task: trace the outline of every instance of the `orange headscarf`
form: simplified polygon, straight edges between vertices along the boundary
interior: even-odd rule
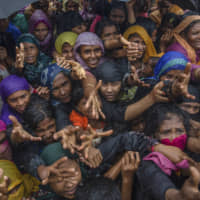
[[[174,37],[180,45],[184,47],[183,48],[187,51],[187,54],[189,58],[191,61],[191,63],[195,64],[196,62],[196,53],[193,47],[191,46],[190,45],[190,44],[179,34],[183,31],[193,22],[200,20],[200,16],[198,15],[191,15],[193,16],[189,16],[184,19],[173,31],[173,35]]]
[[[130,27],[125,31],[124,35],[124,39],[125,38],[128,40],[130,36],[131,35],[135,33],[136,33],[143,39],[146,46],[145,54],[143,60],[143,62],[147,62],[150,56],[151,57],[159,57],[159,55],[157,53],[151,38],[144,28],[142,26],[138,25],[134,25]]]

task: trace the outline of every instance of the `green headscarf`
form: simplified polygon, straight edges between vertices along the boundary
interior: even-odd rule
[[[47,56],[43,53],[40,51],[40,47],[39,42],[32,34],[26,33],[27,34],[23,34],[18,38],[17,43],[18,47],[20,45],[18,44],[25,42],[34,44],[38,47],[39,51],[38,57],[37,60],[37,64],[32,64],[24,63],[24,69],[23,74],[24,72],[24,77],[27,79],[30,84],[37,87],[40,83],[41,72],[51,63],[51,58]]]
[[[19,28],[22,33],[27,33],[28,31],[28,25],[25,15],[21,13],[18,13],[12,20],[12,22],[15,26]]]

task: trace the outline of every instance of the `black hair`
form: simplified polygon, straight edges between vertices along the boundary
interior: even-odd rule
[[[73,28],[80,25],[84,23],[83,19],[81,15],[75,11],[69,11],[64,13],[63,13],[58,16],[57,21],[57,34],[59,34],[66,31],[72,31],[72,27]]]
[[[152,37],[152,33],[157,29],[156,27],[156,23],[149,18],[143,17],[137,17],[136,21],[136,25],[140,25],[140,26],[144,27],[145,31],[146,30],[150,37]]]
[[[144,134],[150,136],[155,137],[155,134],[162,122],[168,118],[168,114],[171,113],[176,115],[180,118],[183,123],[186,130],[186,133],[188,133],[190,128],[189,117],[186,113],[182,111],[179,107],[174,104],[164,103],[160,103],[153,106],[146,112],[145,117],[145,123]]]
[[[28,125],[28,126],[34,130],[37,128],[38,124],[46,118],[54,118],[52,108],[49,102],[46,100],[42,98],[36,94],[32,94],[30,98],[29,104],[28,105],[25,110],[23,114],[23,118]]]
[[[95,31],[95,32],[101,39],[101,36],[105,27],[115,26],[117,30],[117,32],[121,33],[120,32],[120,30],[119,26],[112,22],[113,21],[107,20],[103,20],[99,22],[96,24]]]
[[[80,84],[76,84],[78,85],[73,86],[73,89],[71,95],[71,101],[74,106],[77,106],[80,101],[84,96],[84,90]]]
[[[109,179],[102,177],[98,177],[100,178],[96,178],[88,180],[87,181],[83,187],[79,187],[75,195],[77,197],[74,199],[79,200],[121,200],[121,196],[120,191],[118,187],[115,182]]]
[[[12,59],[15,60],[15,53],[16,55],[15,48],[15,42],[11,34],[6,32],[0,32],[0,46],[4,46],[2,47],[6,48],[8,56]]]

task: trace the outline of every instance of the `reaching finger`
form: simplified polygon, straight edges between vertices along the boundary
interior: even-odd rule
[[[105,132],[97,132],[96,136],[97,134],[97,137],[104,137],[109,136],[113,134],[113,130],[109,130]]]
[[[9,119],[12,121],[13,127],[21,127],[22,126],[19,122],[15,116],[11,115],[9,115]]]
[[[120,41],[122,44],[127,46],[130,45],[130,42],[127,40],[122,36],[120,36]]]
[[[56,161],[53,165],[54,168],[56,168],[61,164],[67,160],[68,158],[66,156]]]
[[[188,62],[184,70],[184,74],[190,74],[191,72],[191,66],[192,68],[191,63]]]
[[[30,135],[30,136],[29,140],[34,142],[38,142],[43,140],[42,139],[41,137],[35,137]]]

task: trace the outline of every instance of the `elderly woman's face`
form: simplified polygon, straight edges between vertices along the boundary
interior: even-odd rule
[[[102,50],[100,46],[96,45],[82,45],[80,48],[80,55],[83,60],[88,66],[88,67],[92,68],[96,68],[98,65],[102,56]]]
[[[49,30],[47,26],[46,24],[45,26],[45,24],[41,22],[42,23],[40,23],[35,27],[34,32],[35,37],[40,41],[44,41],[48,34]]]
[[[36,64],[37,62],[37,57],[39,53],[38,47],[34,44],[32,43],[25,42],[23,43],[24,45],[24,55],[25,53],[24,57],[24,61],[29,64]]]
[[[7,102],[11,108],[18,112],[19,113],[23,113],[29,102],[30,98],[30,91],[24,90],[20,90],[16,92],[15,92],[9,96],[8,95]]]
[[[125,10],[119,9],[112,9],[112,10],[109,17],[111,21],[115,23],[120,25],[124,23],[126,17],[124,11]]]
[[[187,33],[186,38],[187,42],[196,50],[200,50],[200,22],[195,23],[192,27],[191,27]]]
[[[67,103],[70,102],[71,98],[71,93],[72,87],[70,79],[61,72],[61,73],[58,74],[55,78],[53,82],[53,85],[52,94],[54,97],[56,99],[63,103]]]

